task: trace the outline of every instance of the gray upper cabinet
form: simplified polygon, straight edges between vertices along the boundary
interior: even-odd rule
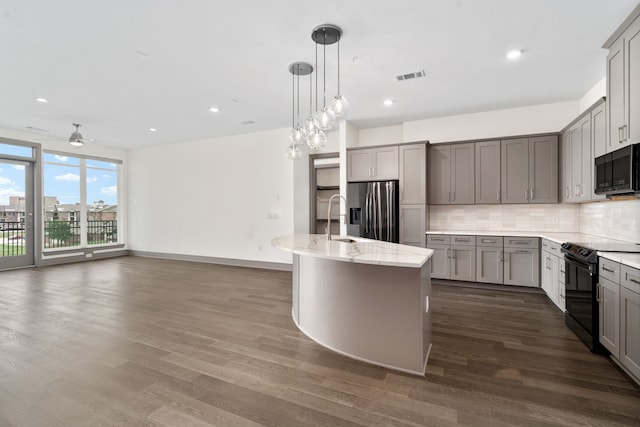
[[[561,143],[562,163],[561,184],[560,188],[562,202],[582,202],[601,199],[604,197],[594,194],[594,158],[606,153],[605,102],[600,100],[594,107],[586,112],[575,121],[563,132]],[[595,154],[599,150],[601,154]]]
[[[500,141],[483,141],[475,144],[475,200],[476,204],[495,204],[500,203],[501,170],[500,159],[501,145]]]
[[[426,144],[412,144],[410,145],[403,145],[399,146],[400,174],[400,204],[426,204]]]
[[[558,141],[557,136],[553,135],[548,136],[529,138],[529,183],[530,203],[558,203]]]
[[[608,133],[607,150],[610,152],[622,147],[640,142],[640,16],[634,19],[616,40],[609,41],[604,45],[610,49],[607,58],[607,123]]]
[[[429,166],[428,170],[429,176],[429,204],[450,204],[450,177],[451,153],[450,146],[445,145],[439,146],[431,146],[429,149]]]
[[[607,144],[607,152],[613,151],[623,146],[624,140],[623,134],[625,123],[625,110],[624,81],[625,77],[624,66],[624,38],[620,38],[610,47],[607,59],[607,119],[608,123]]]
[[[347,153],[347,181],[369,181],[399,179],[398,146],[386,146],[382,147],[349,150]]]
[[[501,175],[502,203],[528,203],[529,198],[528,189],[528,185],[529,175],[528,171],[529,165],[529,142],[528,138],[520,138],[516,139],[506,140],[501,141]]]
[[[472,142],[464,144],[458,144],[435,146],[430,147],[429,160],[429,204],[475,204],[474,170],[475,156],[475,146]]]
[[[558,158],[557,135],[539,137],[510,139],[501,141],[501,177],[502,203],[558,203]]]

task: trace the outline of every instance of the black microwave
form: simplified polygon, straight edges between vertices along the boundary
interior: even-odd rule
[[[595,161],[595,194],[608,194],[608,195],[640,192],[640,144],[634,144],[596,158]]]

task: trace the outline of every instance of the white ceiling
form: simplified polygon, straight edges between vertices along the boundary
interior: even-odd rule
[[[0,128],[29,132],[31,140],[66,139],[73,132],[72,122],[79,122],[85,139],[116,147],[131,148],[287,127],[291,125],[291,76],[286,69],[292,61],[315,62],[311,30],[319,24],[332,23],[344,29],[341,44],[341,90],[351,103],[348,119],[361,128],[391,125],[417,119],[578,99],[605,75],[605,50],[600,47],[637,4],[638,0],[270,0],[106,0],[1,0],[0,5]],[[330,97],[336,90],[336,45],[327,47],[327,92]],[[398,82],[395,75],[424,70],[427,78]],[[504,59],[507,49],[522,48],[525,54],[515,63]],[[303,117],[308,113],[308,79],[303,78]],[[390,109],[381,103],[388,97],[397,101]],[[222,111],[214,115],[207,109],[217,105]],[[47,98],[47,104],[35,102],[36,97]]]

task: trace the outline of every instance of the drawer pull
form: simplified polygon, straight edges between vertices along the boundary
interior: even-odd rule
[[[431,240],[434,241],[443,241],[446,239],[442,238],[438,238],[432,237]]]
[[[512,241],[513,244],[523,245],[527,245],[531,243],[527,241]]]
[[[640,281],[633,278],[629,278],[629,281],[634,282],[632,283],[640,284]]]
[[[514,251],[514,253],[530,253],[529,251],[525,250],[518,250]]]
[[[470,242],[470,239],[466,238],[465,239],[461,238],[455,238],[455,241],[458,242]]]
[[[481,242],[486,243],[497,243],[497,240],[495,239],[481,239]]]
[[[614,273],[615,273],[615,271],[606,267],[607,266],[602,266],[602,269],[607,272]]]

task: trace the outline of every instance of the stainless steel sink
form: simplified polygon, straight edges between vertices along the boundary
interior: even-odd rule
[[[347,238],[333,238],[330,240],[334,241],[346,243],[356,243],[357,241],[353,239]]]

